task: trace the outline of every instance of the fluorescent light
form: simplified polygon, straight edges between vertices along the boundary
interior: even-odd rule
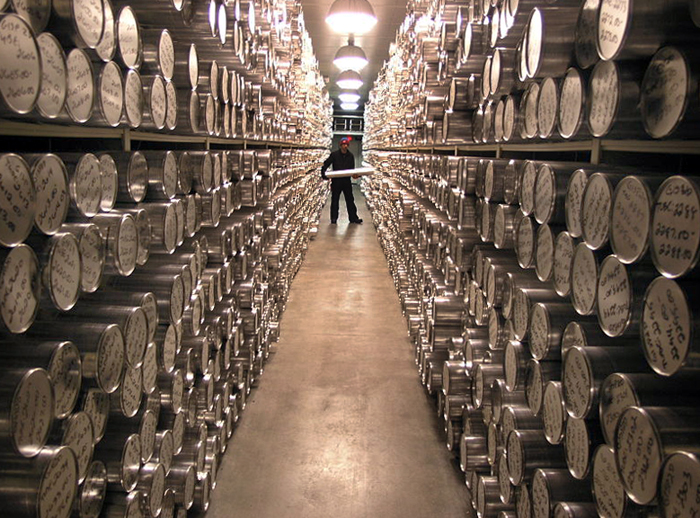
[[[340,105],[342,110],[349,111],[353,111],[358,109],[359,105],[358,103],[354,102],[344,102]]]
[[[365,54],[361,48],[356,46],[350,41],[347,45],[340,48],[336,54],[333,62],[335,66],[341,70],[352,70],[359,71],[365,67],[368,63],[368,61]]]
[[[355,103],[359,101],[361,97],[358,93],[354,92],[344,92],[346,91],[339,93],[338,98],[339,98],[341,102],[351,103]]]
[[[351,70],[345,70],[339,74],[336,83],[341,89],[352,90],[357,90],[362,86],[363,82],[361,77],[359,73],[355,71]]]
[[[326,22],[334,32],[341,34],[349,34],[360,35],[365,34],[371,30],[377,22],[372,6],[367,0],[335,0],[331,6],[326,17]]]

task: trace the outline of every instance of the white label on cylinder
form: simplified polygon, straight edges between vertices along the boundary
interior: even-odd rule
[[[144,357],[142,376],[143,391],[147,394],[152,393],[156,384],[156,380],[158,372],[157,349],[156,344],[152,342],[147,345]]]
[[[153,123],[158,129],[162,129],[165,125],[167,106],[167,101],[164,81],[160,76],[156,76],[152,82],[150,94],[150,106],[151,116]]]
[[[598,15],[598,23],[597,46],[600,57],[605,60],[611,60],[615,58],[622,47],[624,42],[630,17],[630,0],[601,0]]]
[[[108,0],[103,0],[104,28],[101,39],[95,49],[98,55],[103,61],[107,62],[113,59],[116,51],[116,39],[114,13],[111,4]]]
[[[658,51],[652,59],[646,71],[641,88],[640,102],[643,122],[647,133],[654,138],[662,138],[671,134],[683,117],[686,107],[690,79],[688,65],[682,53],[673,47],[664,47]]]
[[[93,426],[95,440],[101,439],[104,433],[109,412],[109,395],[99,389],[88,389],[85,394],[83,401],[83,406],[82,410],[90,417]]]
[[[195,234],[197,227],[197,207],[194,194],[187,197],[186,212],[185,217],[186,226],[185,226],[187,235],[191,236]]]
[[[504,370],[506,386],[510,391],[515,390],[518,384],[518,377],[520,370],[520,358],[519,353],[515,345],[512,342],[507,345],[505,349]]]
[[[515,110],[516,110],[514,98],[512,96],[508,96],[505,102],[505,105],[503,113],[503,136],[504,140],[508,141],[513,137],[513,133],[515,125],[515,117],[516,119]]]
[[[567,229],[572,237],[580,237],[582,233],[581,214],[583,196],[588,179],[585,171],[581,169],[574,172],[570,178],[568,183],[565,204],[565,208]]]
[[[597,173],[590,177],[587,183],[582,202],[582,232],[585,240],[589,247],[596,250],[604,246],[608,240],[612,199],[612,186],[603,174]]]
[[[177,246],[178,231],[177,218],[175,208],[173,204],[169,204],[166,209],[164,215],[163,245],[167,251],[174,251]]]
[[[141,365],[148,337],[148,324],[145,312],[140,308],[133,308],[133,312],[128,317],[123,330],[125,339],[126,355],[127,362],[132,366]]]
[[[582,327],[578,322],[572,321],[566,327],[562,335],[561,348],[562,357],[564,356],[569,349],[575,346],[581,347],[585,347],[588,345],[585,333]]]
[[[78,33],[85,45],[89,48],[95,48],[98,44],[102,36],[104,25],[104,12],[102,0],[72,0],[71,5],[73,11],[72,16]]]
[[[120,221],[117,235],[116,252],[117,259],[119,266],[120,273],[124,275],[130,275],[135,269],[138,252],[138,233],[136,223],[133,217],[129,216],[121,219]]]
[[[148,184],[149,170],[147,161],[143,154],[139,152],[134,152],[129,159],[127,177],[129,195],[132,200],[137,203],[143,201],[146,195]]]
[[[696,516],[700,513],[700,464],[696,456],[685,453],[678,453],[670,456],[664,465],[659,484],[659,495],[661,516],[669,517]]]
[[[507,464],[507,459],[504,455],[500,455],[498,463],[498,478],[501,501],[509,503],[513,501],[513,487],[508,477]]]
[[[178,345],[177,330],[175,326],[171,324],[169,324],[164,337],[162,358],[164,370],[167,372],[171,372],[175,365],[175,361],[178,349]]]
[[[34,164],[31,171],[36,192],[36,204],[41,210],[35,213],[34,222],[39,230],[46,234],[53,234],[58,230],[65,220],[69,204],[69,197],[66,173],[63,163],[56,155],[45,155]]]
[[[140,368],[134,368],[126,367],[124,378],[120,388],[121,406],[124,416],[129,417],[133,417],[137,413],[141,403],[142,397],[142,374]]]
[[[625,410],[630,407],[639,405],[634,388],[627,378],[624,374],[615,373],[607,377],[603,383],[600,390],[600,425],[605,439],[608,444],[613,445],[615,430],[620,417]]]
[[[78,209],[85,217],[92,217],[99,212],[101,203],[102,187],[100,163],[95,155],[91,154],[85,154],[81,158],[76,166],[71,183],[73,199]]]
[[[161,33],[158,43],[158,57],[160,70],[163,76],[167,80],[171,80],[173,79],[175,64],[175,54],[173,41],[169,31],[163,30]]]
[[[568,351],[565,357],[562,370],[563,374],[562,391],[567,410],[570,415],[575,418],[583,418],[587,416],[591,409],[591,405],[592,391],[594,387],[591,375],[591,367],[587,358],[583,352],[583,349],[575,348]]]
[[[560,385],[554,382],[549,382],[545,387],[543,402],[543,414],[544,433],[547,440],[550,444],[559,444],[563,437],[566,418],[562,403],[562,397]]]
[[[508,463],[508,471],[513,482],[517,482],[521,481],[524,475],[524,466],[523,449],[520,438],[518,437],[517,432],[511,432],[507,439],[506,452]]]
[[[613,201],[611,221],[610,240],[613,251],[621,262],[628,264],[638,261],[645,252],[650,235],[651,221],[651,208],[652,202],[649,193],[642,180],[631,175],[621,180],[616,187]]]
[[[143,118],[143,91],[142,82],[139,74],[135,70],[131,70],[126,73],[125,90],[125,111],[128,123],[132,128],[137,128],[141,125]]]
[[[675,281],[658,276],[650,285],[646,292],[642,317],[641,328],[644,351],[647,361],[653,370],[662,375],[671,376],[683,367],[690,349],[693,336],[691,324],[692,316],[685,294]]]
[[[152,457],[155,445],[157,423],[158,419],[155,413],[151,411],[147,411],[143,416],[139,430],[139,434],[141,441],[141,458],[143,462],[148,462]]]
[[[583,84],[579,72],[575,69],[571,69],[567,74],[563,82],[560,95],[559,116],[559,130],[562,137],[566,138],[570,138],[574,136],[578,129],[582,111],[583,103]]]
[[[538,415],[541,409],[543,396],[543,382],[541,369],[538,363],[533,365],[532,364],[528,372],[528,377],[526,387],[526,396],[529,408],[533,413],[534,415]]]
[[[170,296],[170,308],[171,322],[176,323],[180,321],[181,319],[184,306],[185,295],[184,288],[184,284],[181,277],[179,276],[174,279]]]
[[[119,125],[122,115],[124,104],[124,99],[123,82],[121,72],[118,66],[115,62],[111,61],[104,65],[100,78],[99,85],[99,96],[101,111],[106,121],[110,126],[115,127]]]
[[[541,82],[537,111],[539,134],[540,138],[549,138],[554,131],[556,122],[558,106],[558,96],[557,85],[555,81],[552,77],[548,77]]]
[[[80,123],[88,122],[92,114],[95,98],[95,88],[93,74],[93,70],[89,58],[85,52],[79,49],[74,49],[67,55],[67,93],[65,105],[67,110],[73,121]]]
[[[54,419],[54,398],[51,383],[45,371],[37,369],[25,376],[18,385],[12,398],[10,411],[11,429],[11,437],[14,448],[21,455],[30,457],[39,452],[46,443],[47,435]]]
[[[524,339],[528,328],[530,315],[529,316],[530,307],[529,300],[524,290],[520,289],[516,289],[515,294],[515,299],[513,307],[513,321],[515,334],[517,339],[520,340]]]
[[[535,238],[532,220],[530,217],[526,217],[521,220],[518,228],[516,246],[518,262],[524,268],[532,266],[532,264],[535,252]]]
[[[177,194],[178,174],[178,168],[176,155],[172,152],[167,152],[162,162],[162,181],[164,194],[171,199]]]
[[[608,256],[601,265],[598,279],[597,296],[597,310],[598,318],[601,328],[608,336],[615,337],[622,335],[626,330],[630,322],[632,307],[632,290],[626,268],[615,256]]]
[[[51,358],[47,371],[49,375],[54,389],[55,407],[55,415],[58,417],[64,417],[73,410],[81,387],[81,362],[79,352],[76,346],[69,342],[57,347]]]
[[[98,346],[97,357],[97,377],[99,385],[105,392],[110,393],[114,391],[119,385],[121,380],[124,363],[124,341],[122,333],[118,326],[113,326],[102,332]]]
[[[593,461],[593,480],[592,484],[593,494],[597,509],[601,516],[612,517],[623,516],[627,498],[619,476],[617,470],[615,459],[615,455],[611,447],[603,445],[596,450]]]
[[[37,103],[38,110],[44,117],[51,118],[57,117],[63,107],[67,93],[67,69],[65,56],[59,42],[49,33],[43,33],[36,37],[40,52],[42,68],[41,83],[41,88]]]
[[[166,93],[166,128],[170,130],[174,130],[177,124],[177,96],[176,89],[173,82],[169,81],[166,81],[165,89]]]
[[[32,249],[26,246],[21,246],[10,251],[6,258],[0,274],[0,311],[4,324],[11,333],[21,333],[28,329],[34,320],[39,302],[39,294],[38,261]]]
[[[659,471],[664,455],[654,421],[640,408],[634,407],[627,410],[621,415],[616,429],[615,444],[615,457],[620,477],[627,493],[634,502],[641,504],[649,504],[656,498]]]
[[[529,341],[530,351],[533,357],[538,360],[544,359],[549,354],[550,325],[548,312],[543,304],[536,304],[533,308],[531,314],[529,328]]]
[[[175,415],[172,426],[173,446],[173,452],[176,454],[180,452],[182,448],[184,439],[185,429],[185,416],[184,412],[179,412]]]
[[[63,311],[68,311],[73,307],[77,300],[80,292],[81,268],[79,245],[78,241],[73,234],[62,234],[53,246],[48,266],[49,272],[49,288],[54,306]]]
[[[527,63],[527,69],[529,77],[535,77],[539,71],[541,61],[542,47],[545,35],[544,32],[544,24],[541,10],[538,8],[534,8],[531,13],[527,30],[526,46],[525,50]]]
[[[105,248],[104,241],[98,227],[93,225],[83,231],[80,237],[79,247],[81,259],[81,287],[84,292],[94,292],[99,286],[104,264]]]
[[[694,183],[684,177],[674,176],[666,180],[657,191],[653,214],[651,238],[652,258],[658,270],[665,275],[671,277],[677,277],[683,275],[693,268],[697,260],[700,246],[700,232],[698,222],[700,215],[700,194]]]
[[[544,282],[549,280],[552,276],[554,264],[554,247],[553,236],[549,225],[545,224],[540,226],[537,233],[536,252],[536,272],[539,279]]]
[[[63,438],[62,444],[71,448],[76,457],[78,464],[78,472],[80,481],[84,480],[92,457],[94,445],[94,437],[92,424],[89,416],[84,412],[78,412],[71,417],[67,422],[67,426]]]
[[[4,37],[0,38],[0,94],[10,109],[17,113],[24,114],[29,112],[33,109],[41,88],[41,58],[38,46],[31,29],[20,17],[8,13],[0,21],[0,34]]]
[[[196,88],[198,84],[199,80],[199,65],[198,56],[195,44],[194,43],[189,46],[188,63],[189,79],[191,88]]]
[[[13,154],[2,154],[0,158],[0,245],[11,246],[21,243],[29,234],[35,219],[36,201],[36,193],[28,165],[20,156]]]
[[[620,85],[617,66],[613,62],[607,61],[600,61],[594,69],[590,79],[588,96],[590,102],[588,116],[588,121],[591,132],[595,137],[605,136],[611,129],[617,118],[618,104]]]
[[[537,102],[539,94],[539,83],[532,83],[526,92],[524,114],[524,120],[525,134],[527,138],[532,138],[536,136],[538,131],[537,108]]]
[[[590,443],[587,426],[585,420],[579,419],[569,418],[567,422],[565,437],[565,449],[567,465],[572,475],[577,479],[582,479],[586,477],[590,463]]]
[[[139,26],[132,8],[127,6],[122,9],[119,14],[117,24],[117,37],[120,54],[125,65],[130,69],[137,68],[140,63],[141,55],[141,42]]]
[[[174,443],[173,434],[170,430],[166,430],[163,434],[160,447],[159,456],[159,460],[163,465],[166,471],[169,471],[172,463],[174,452]]]
[[[68,518],[71,514],[74,500],[78,487],[78,475],[76,459],[72,451],[68,448],[60,448],[50,461],[41,476],[41,481],[36,504],[38,509],[37,518]]]
[[[540,471],[536,471],[531,485],[532,501],[532,518],[549,518],[551,514],[550,507],[549,490],[544,472]]]
[[[538,223],[547,223],[551,218],[554,210],[555,198],[556,194],[555,173],[549,165],[543,164],[537,173],[534,188],[534,214]]]
[[[99,158],[101,174],[101,188],[102,192],[101,201],[101,209],[106,212],[111,211],[116,202],[118,190],[118,173],[116,164],[113,158],[107,154],[102,154]]]
[[[584,243],[580,243],[575,249],[574,256],[572,263],[571,284],[571,288],[574,307],[579,314],[586,315],[593,313],[595,307],[598,272],[596,261],[594,254]]]
[[[519,198],[521,210],[525,215],[529,215],[533,213],[535,206],[535,186],[538,170],[537,165],[531,161],[527,161],[523,169],[523,173],[520,188],[520,196]]]
[[[127,491],[133,489],[137,483],[139,471],[141,464],[141,442],[138,434],[133,434],[127,441],[124,448],[122,458],[122,485]]]
[[[165,470],[163,465],[159,463],[153,473],[150,490],[148,497],[148,502],[151,516],[157,516],[162,508],[163,499],[165,488]]]
[[[157,301],[154,294],[152,292],[148,292],[143,296],[141,303],[141,307],[145,313],[148,325],[148,341],[151,342],[155,335],[158,324],[158,314]]]

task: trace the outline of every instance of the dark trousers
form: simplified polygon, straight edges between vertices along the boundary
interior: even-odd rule
[[[344,193],[346,207],[348,212],[349,221],[354,221],[358,219],[357,212],[352,191],[352,183],[350,177],[345,178],[339,178],[331,180],[331,221],[337,221],[339,210],[339,202],[341,193]]]

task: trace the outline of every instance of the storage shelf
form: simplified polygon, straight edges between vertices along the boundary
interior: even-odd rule
[[[500,157],[503,152],[521,152],[544,153],[571,152],[591,152],[590,162],[599,163],[602,154],[607,151],[646,154],[677,154],[700,155],[700,140],[624,140],[602,139],[593,138],[584,140],[551,142],[528,142],[489,144],[464,144],[447,146],[443,145],[425,146],[405,146],[373,148],[382,151],[412,151],[419,152],[450,151],[457,155],[464,152],[494,153],[496,157]]]
[[[84,139],[102,139],[121,140],[125,150],[131,150],[131,141],[170,143],[188,143],[204,145],[208,149],[210,145],[225,145],[251,147],[267,146],[274,147],[289,147],[311,149],[319,147],[303,144],[266,140],[217,138],[204,135],[183,135],[168,133],[159,133],[136,130],[128,128],[104,128],[84,126],[38,123],[4,120],[0,118],[0,136],[47,138]]]

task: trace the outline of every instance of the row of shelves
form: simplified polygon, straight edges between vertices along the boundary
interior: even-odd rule
[[[496,158],[501,158],[504,153],[511,152],[559,153],[566,152],[590,152],[590,162],[594,164],[600,163],[605,152],[647,153],[662,154],[700,155],[700,141],[692,140],[663,140],[659,141],[645,140],[621,140],[593,138],[584,140],[556,142],[532,142],[485,144],[472,144],[445,146],[424,146],[408,147],[400,146],[377,149],[379,151],[428,152],[451,152],[458,156],[465,152],[494,154]]]
[[[118,140],[122,142],[123,151],[131,151],[131,141],[170,143],[189,143],[201,145],[207,150],[213,145],[223,145],[249,147],[289,147],[311,149],[318,147],[303,144],[265,140],[219,138],[202,135],[182,135],[166,133],[157,133],[135,130],[128,128],[106,128],[83,126],[20,122],[0,119],[0,136],[50,138],[83,139],[97,139]]]

